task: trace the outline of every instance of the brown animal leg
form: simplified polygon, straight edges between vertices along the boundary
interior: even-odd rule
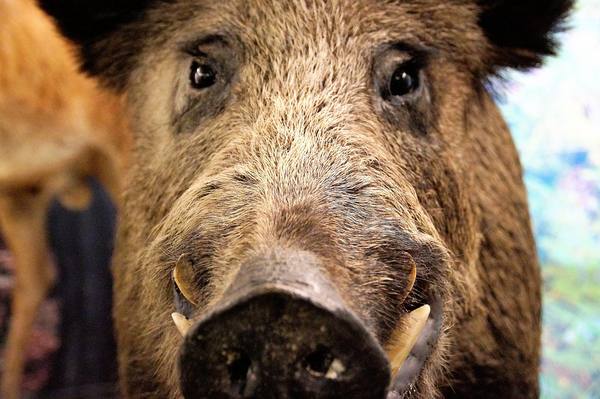
[[[12,307],[12,317],[5,352],[4,370],[1,383],[2,397],[6,399],[18,399],[20,395],[20,388],[24,366],[24,355],[34,320],[40,306],[53,282],[55,277],[48,261],[48,248],[45,231],[48,200],[45,194],[19,193],[10,196],[0,197],[0,225],[8,246],[15,259],[15,284]]]

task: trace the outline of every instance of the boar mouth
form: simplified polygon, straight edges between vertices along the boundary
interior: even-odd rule
[[[440,335],[442,324],[442,302],[439,296],[431,289],[427,289],[428,294],[423,296],[420,301],[412,297],[415,290],[411,285],[411,291],[407,296],[405,304],[406,312],[401,317],[396,330],[383,350],[388,354],[392,376],[387,399],[397,399],[411,397],[417,392],[416,384],[427,362],[434,350]],[[198,305],[191,295],[184,278],[186,273],[175,267],[171,276],[176,312],[172,314],[173,322],[181,335],[185,336],[193,325],[192,318]]]

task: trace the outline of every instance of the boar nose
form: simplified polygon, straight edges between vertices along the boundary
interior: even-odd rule
[[[389,364],[382,349],[355,314],[349,310],[332,284],[320,270],[315,257],[306,253],[293,253],[255,260],[244,265],[217,305],[191,327],[186,335],[180,356],[180,379],[182,393],[186,399],[207,398],[296,398],[345,398],[378,399],[385,398],[390,377]]]

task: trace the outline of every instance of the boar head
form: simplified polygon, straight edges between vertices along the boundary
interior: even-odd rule
[[[121,218],[114,272],[121,383],[125,397],[358,397],[536,397],[540,336],[540,281],[519,161],[508,130],[486,86],[504,68],[531,68],[554,51],[554,35],[572,4],[569,0],[540,2],[499,0],[316,1],[154,1],[123,2],[118,8],[92,1],[78,18],[75,3],[46,1],[46,7],[62,21],[63,30],[81,43],[86,68],[110,86],[127,93],[133,114],[134,146]],[[174,311],[177,327],[185,333],[184,339],[169,318]]]

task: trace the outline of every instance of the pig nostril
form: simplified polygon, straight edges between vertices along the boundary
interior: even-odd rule
[[[333,357],[328,349],[320,345],[316,350],[307,356],[305,360],[307,370],[313,375],[322,376],[326,373],[330,366],[333,360]]]
[[[250,357],[242,351],[234,351],[229,354],[227,364],[231,385],[235,393],[244,396],[247,394],[249,378],[251,378],[251,369],[252,363]]]
[[[315,351],[306,356],[304,362],[304,366],[308,372],[314,376],[321,378],[323,377],[334,380],[339,378],[345,370],[345,367],[341,360],[335,357],[327,347],[319,345]]]

